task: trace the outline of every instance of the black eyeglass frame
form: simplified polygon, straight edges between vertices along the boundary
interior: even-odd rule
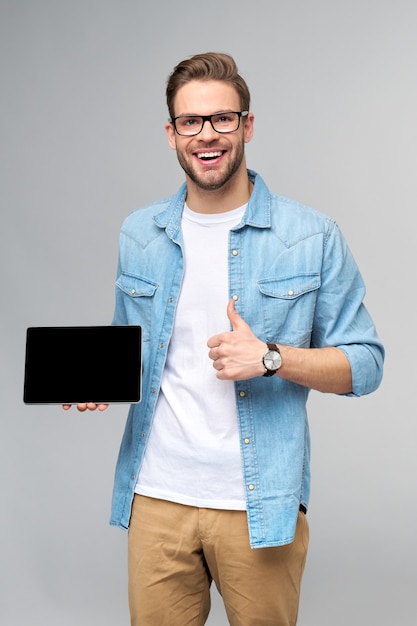
[[[220,134],[225,134],[235,132],[239,129],[240,125],[241,118],[247,116],[249,113],[249,111],[221,111],[223,112],[216,113],[209,115],[204,116],[202,115],[182,115],[171,118],[170,117],[168,121],[173,124],[175,132],[180,136],[188,137],[195,136],[199,134],[203,131],[204,125],[206,121],[209,121],[214,131]],[[197,132],[189,134],[185,134],[178,132],[176,124],[176,120],[185,117],[194,117],[202,119],[202,124],[200,130]],[[238,116],[238,124],[235,130],[218,130],[214,127],[213,123],[212,118],[216,116],[222,115],[223,114],[234,114]]]

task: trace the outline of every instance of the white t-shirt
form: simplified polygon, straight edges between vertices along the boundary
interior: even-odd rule
[[[246,206],[221,214],[196,214],[185,205],[182,220],[185,273],[176,313],[175,323],[150,436],[135,491],[143,495],[200,507],[242,510],[246,509],[234,387],[233,381],[219,381],[211,360],[208,356],[207,340],[217,333],[231,330],[226,311],[229,298],[228,279],[228,238],[230,229],[240,223]]]

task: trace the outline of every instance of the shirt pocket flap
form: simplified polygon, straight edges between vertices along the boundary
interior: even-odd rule
[[[321,284],[320,275],[319,273],[307,273],[294,276],[277,279],[268,279],[259,281],[259,288],[262,294],[272,297],[288,300],[295,299],[304,294],[319,288]]]
[[[117,287],[120,288],[123,292],[132,297],[153,297],[158,286],[157,284],[147,279],[130,274],[122,273],[116,282]]]

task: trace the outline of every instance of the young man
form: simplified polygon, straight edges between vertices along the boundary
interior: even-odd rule
[[[185,173],[185,183],[175,196],[134,212],[125,220],[121,232],[114,323],[142,325],[144,366],[142,403],[131,407],[117,465],[111,523],[129,530],[129,602],[133,626],[203,626],[210,610],[210,584],[213,578],[223,598],[229,622],[234,626],[295,626],[297,619],[300,586],[308,544],[307,509],[310,489],[309,438],[306,404],[310,389],[357,397],[374,391],[381,381],[384,352],[371,319],[363,304],[364,286],[359,271],[336,224],[326,216],[270,192],[258,174],[246,169],[245,144],[251,140],[255,129],[248,88],[230,55],[212,53],[197,55],[178,64],[167,82],[167,101],[170,117],[166,130],[169,143]],[[79,404],[80,411],[97,406]]]

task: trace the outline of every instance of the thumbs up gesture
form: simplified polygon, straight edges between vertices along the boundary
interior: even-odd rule
[[[217,371],[217,378],[223,380],[246,380],[258,376],[262,376],[265,370],[262,362],[262,358],[266,350],[265,343],[256,337],[249,326],[243,319],[236,310],[234,300],[230,300],[227,307],[227,314],[233,330],[215,335],[208,340],[207,344],[210,349],[209,356],[213,362],[213,366]]]

